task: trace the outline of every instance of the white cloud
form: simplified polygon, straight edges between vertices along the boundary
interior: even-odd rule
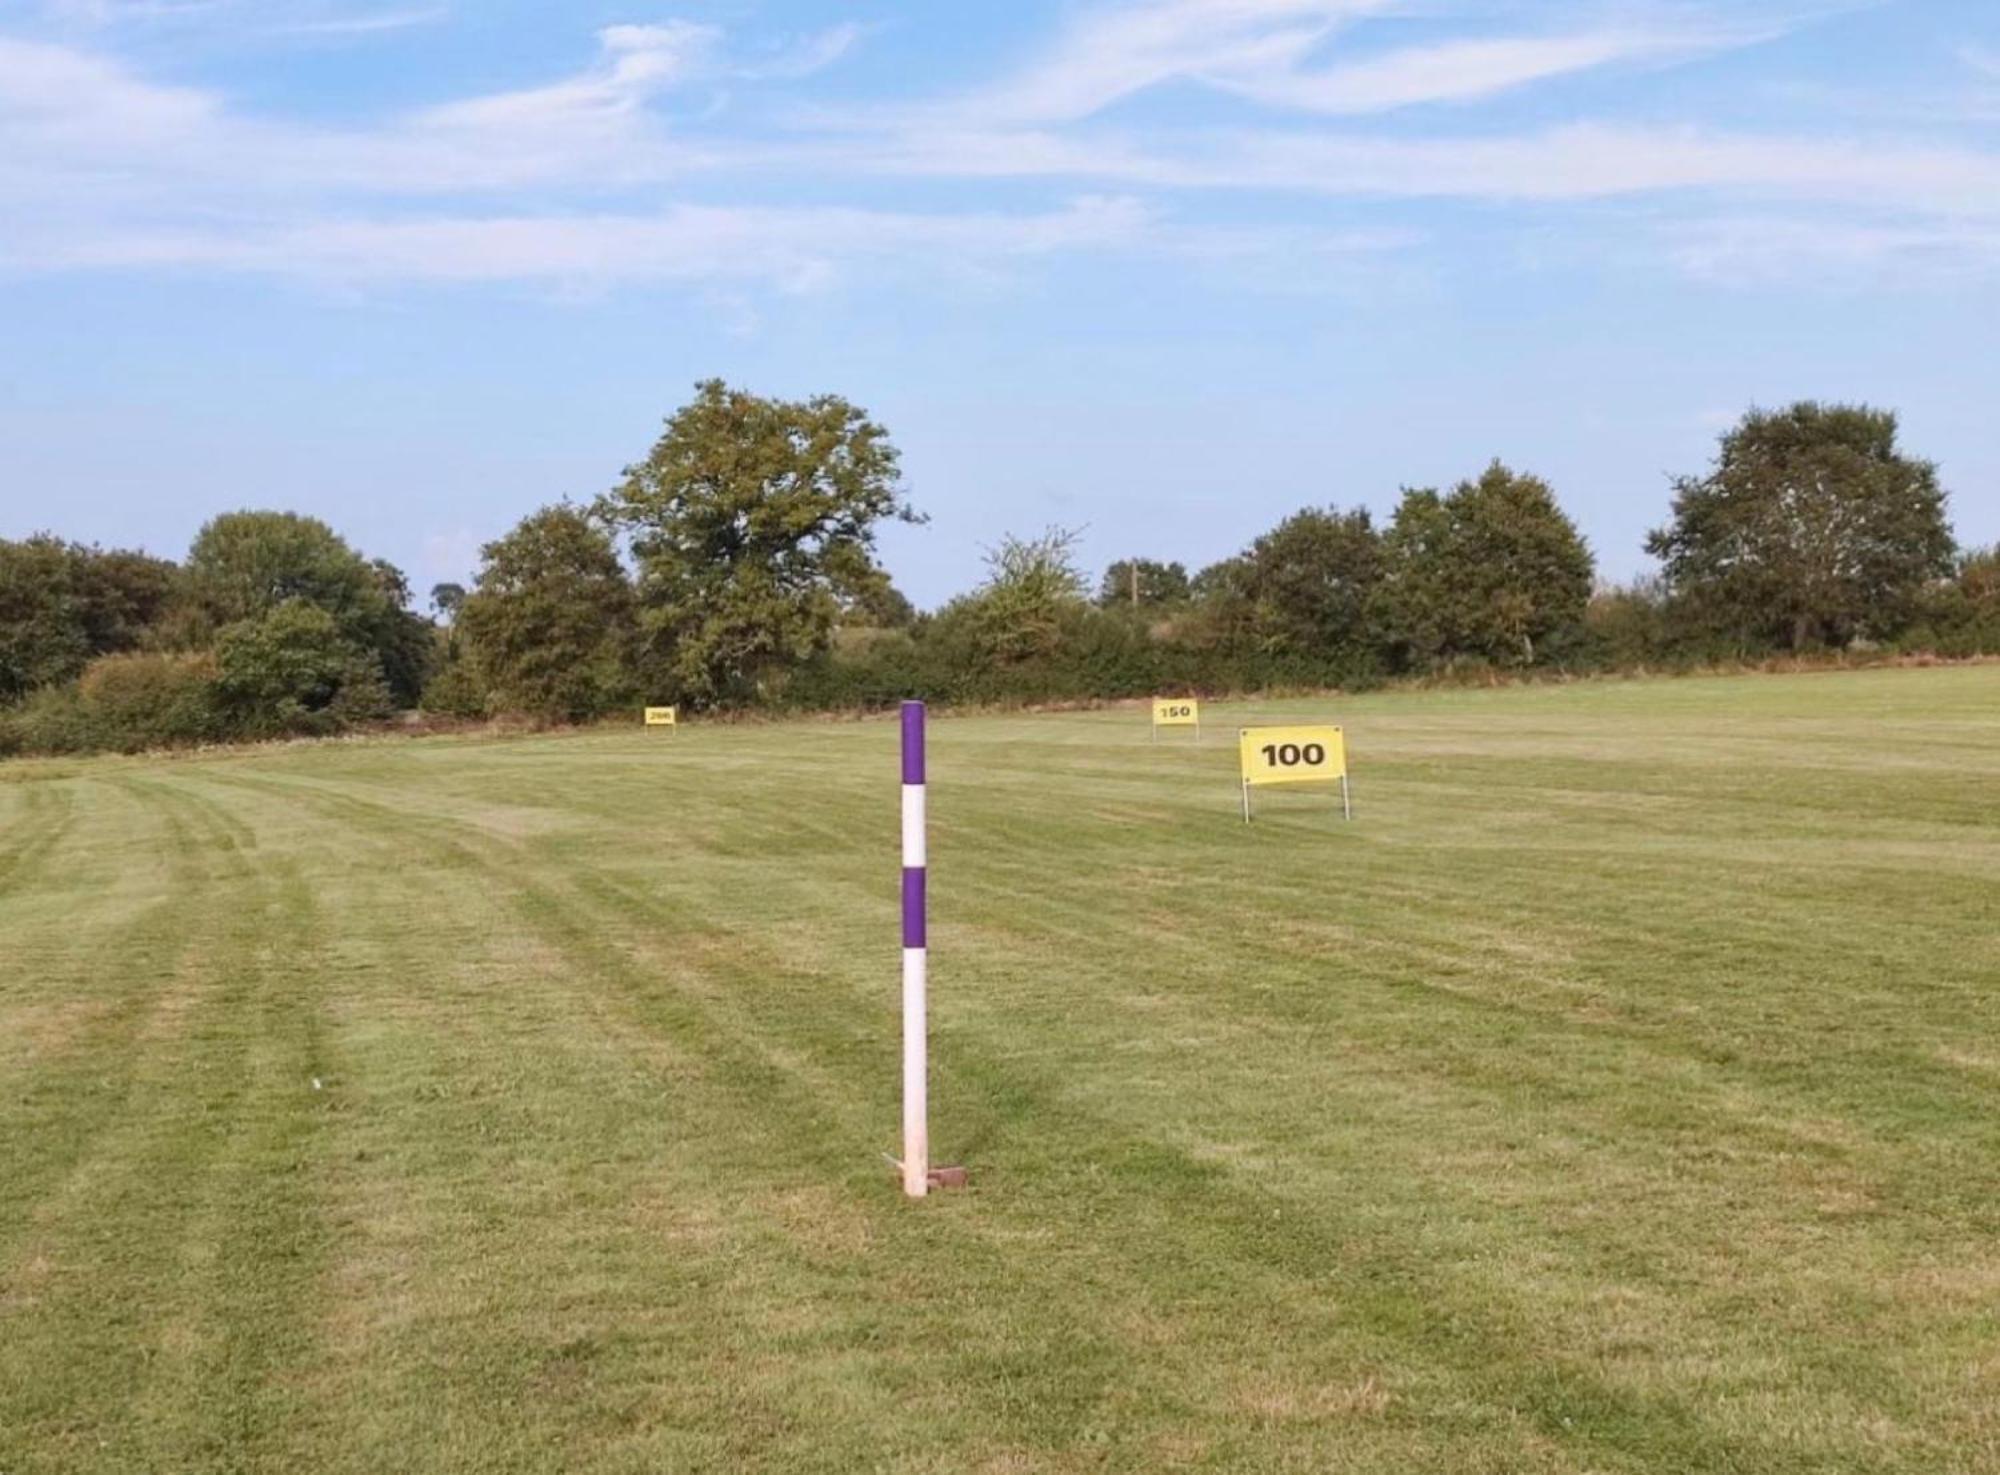
[[[1022,76],[964,99],[951,110],[992,123],[1049,123],[1085,118],[1128,96],[1163,83],[1211,75],[1254,75],[1297,65],[1342,24],[1392,7],[1396,0],[1152,0],[1148,3],[1090,10],[1076,17],[1053,51]]]
[[[597,67],[580,76],[538,88],[492,95],[436,106],[419,113],[413,121],[420,127],[450,130],[568,128],[581,123],[592,127],[608,117],[628,116],[641,108],[650,98],[713,69],[713,57],[721,39],[721,31],[709,26],[677,21],[659,25],[618,25],[599,31],[601,59]]]
[[[52,156],[63,150],[117,147],[151,136],[180,134],[206,125],[219,111],[213,98],[197,90],[149,84],[113,62],[72,48],[0,37],[0,139],[5,139],[18,167],[42,151]]]
[[[1689,276],[1733,287],[1795,282],[1803,276],[1824,284],[1856,287],[1882,284],[1948,286],[1972,276],[2000,274],[2000,222],[1883,222],[1761,215],[1706,220],[1675,228],[1669,248],[1676,265]]]
[[[842,23],[821,32],[793,39],[764,58],[738,63],[735,74],[749,80],[784,80],[802,78],[830,67],[847,55],[860,41],[865,29],[857,23]]]
[[[1401,200],[1471,200],[1519,207],[1652,197],[1664,213],[1699,222],[1828,204],[1853,213],[1846,234],[1776,231],[1766,258],[1823,263],[1982,259],[2000,216],[2000,154],[1960,142],[1585,123],[1531,131],[1383,129],[1345,120],[1424,102],[1462,102],[1595,66],[1669,59],[1771,33],[1704,22],[1697,11],[1630,10],[1631,24],[1516,37],[1463,37],[1342,60],[1352,26],[1399,0],[1157,0],[1081,10],[1038,64],[998,85],[918,107],[847,116],[841,128],[798,127],[765,113],[744,129],[711,115],[723,88],[774,86],[833,64],[862,34],[852,25],[747,50],[717,27],[680,20],[606,27],[590,65],[543,83],[336,127],[246,114],[217,91],[160,83],[101,52],[0,37],[0,261],[15,270],[147,268],[256,272],[334,281],[688,282],[726,292],[802,289],[929,260],[976,272],[1072,250],[1147,252],[1298,279],[1416,238],[1393,224],[1360,230],[1323,217],[1361,201],[1384,213]],[[1105,110],[1133,93],[1169,81],[1204,85],[1292,116],[1230,127],[1120,128]],[[919,176],[957,184],[1007,179],[1082,199],[1028,199],[1008,211],[867,207]],[[1705,224],[1671,240],[1667,255],[1684,270],[1720,280],[1755,270],[1752,232]],[[1253,223],[1202,224],[1198,196],[1227,190],[1294,202]],[[803,178],[851,204],[793,209],[784,192]],[[429,14],[318,10],[341,24]],[[728,207],[690,198],[706,188],[728,188]]]
[[[426,9],[375,12],[346,16],[335,16],[281,23],[272,28],[275,34],[285,35],[334,37],[371,35],[408,29],[413,27],[434,24],[445,19],[449,12],[441,6]]]
[[[1539,81],[1614,64],[1680,58],[1708,49],[1741,44],[1748,33],[1706,30],[1685,32],[1601,31],[1542,37],[1467,39],[1398,50],[1350,64],[1313,71],[1294,70],[1236,78],[1217,76],[1218,85],[1265,103],[1329,114],[1370,114],[1426,103],[1473,101]]]
[[[1621,62],[1657,62],[1765,40],[1787,29],[1780,20],[1719,22],[1698,9],[1621,6],[1619,23],[1607,23],[1584,10],[1570,15],[1568,28],[1546,29],[1552,6],[1541,6],[1544,28],[1528,34],[1463,37],[1347,60],[1316,63],[1360,21],[1416,10],[1405,0],[1150,0],[1085,10],[1072,21],[1052,51],[1006,82],[902,115],[921,120],[951,119],[963,126],[1037,126],[1080,121],[1148,89],[1176,82],[1208,87],[1272,107],[1354,116],[1428,103],[1473,100],[1538,81]]]
[[[945,269],[990,270],[1011,260],[1079,250],[1142,245],[1153,219],[1137,201],[1087,197],[1055,211],[1023,214],[930,214],[854,210],[679,207],[654,215],[493,216],[391,220],[325,220],[281,225],[129,232],[100,240],[56,240],[13,261],[16,268],[145,267],[252,272],[337,283],[542,281],[580,289],[635,282],[747,282],[796,293],[824,288],[855,263],[930,261]]]
[[[1941,145],[1875,144],[1697,130],[1578,125],[1523,134],[1410,138],[1270,129],[1155,136],[1142,145],[1114,137],[1073,138],[1050,132],[943,134],[852,146],[856,158],[875,168],[948,176],[1061,178],[1184,189],[1269,191],[1334,197],[1439,198],[1508,202],[1583,201],[1668,192],[1729,191],[1989,215],[2000,212],[2000,155]]]

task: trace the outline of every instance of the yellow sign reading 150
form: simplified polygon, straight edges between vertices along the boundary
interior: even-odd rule
[[[1154,699],[1152,722],[1155,727],[1172,726],[1199,726],[1199,702],[1191,699]]]

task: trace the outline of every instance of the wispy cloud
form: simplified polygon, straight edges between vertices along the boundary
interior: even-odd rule
[[[130,233],[97,241],[53,240],[43,256],[16,260],[17,267],[160,267],[212,271],[247,271],[337,283],[543,281],[570,287],[598,287],[635,282],[749,282],[793,293],[821,289],[854,265],[927,260],[959,270],[993,270],[1013,260],[1069,251],[1131,246],[1147,237],[1153,217],[1138,201],[1087,197],[1055,211],[1009,215],[976,213],[951,215],[853,210],[680,207],[655,215],[489,216],[392,220],[344,220]]]
[[[1759,214],[1705,220],[1673,228],[1669,248],[1677,265],[1690,276],[1730,286],[1756,286],[1793,281],[1804,271],[1821,283],[1852,288],[1896,284],[1948,285],[1971,277],[2000,275],[2000,218],[1990,223],[1970,221],[1884,222],[1840,218],[1794,217]]]
[[[585,74],[541,87],[479,97],[429,108],[411,120],[421,129],[452,130],[595,129],[607,120],[629,117],[639,112],[650,99],[716,69],[715,55],[723,38],[719,28],[679,20],[656,25],[618,25],[599,31],[600,63]]]
[[[1150,3],[1095,8],[1075,16],[1051,51],[1022,74],[954,101],[947,111],[991,124],[1056,123],[1086,118],[1127,97],[1164,83],[1210,77],[1262,75],[1295,67],[1344,24],[1393,8],[1394,0],[1154,0]]]
[[[1269,104],[1332,114],[1360,115],[1431,103],[1474,101],[1537,82],[1620,63],[1664,61],[1744,44],[1769,32],[1738,29],[1699,27],[1678,31],[1589,31],[1572,34],[1458,40],[1398,50],[1346,65],[1217,78],[1218,85]]]
[[[439,23],[448,17],[450,11],[441,6],[423,9],[366,13],[347,16],[332,16],[278,23],[271,28],[275,34],[331,37],[372,35]]]
[[[1041,177],[1203,190],[1252,190],[1332,197],[1465,199],[1503,202],[1580,201],[1672,192],[1725,191],[1985,214],[2000,212],[2000,155],[1952,146],[1872,144],[1703,130],[1581,124],[1527,133],[1410,138],[1275,130],[1213,131],[1133,142],[1120,138],[1070,138],[1051,133],[912,136],[853,148],[872,167],[946,176]]]
[[[1506,128],[1456,112],[1373,122],[1377,115],[1448,102],[1470,110],[1486,98],[1597,68],[1679,61],[1775,35],[1792,20],[1717,21],[1712,10],[1630,3],[1614,25],[1600,9],[1485,8],[1482,35],[1426,24],[1423,44],[1386,45],[1381,19],[1410,11],[1409,0],[1127,0],[1081,7],[1026,68],[956,94],[799,121],[797,113],[767,109],[743,126],[716,102],[740,94],[789,98],[863,39],[855,25],[755,44],[712,24],[671,19],[603,28],[594,60],[568,75],[337,126],[246,112],[220,91],[160,81],[103,47],[0,38],[0,262],[14,270],[167,269],[252,272],[337,281],[687,282],[729,290],[807,290],[920,261],[978,272],[1079,251],[1146,253],[1314,280],[1322,264],[1421,246],[1425,233],[1391,220],[1358,227],[1340,213],[1425,201],[1473,201],[1519,209],[1645,198],[1690,225],[1661,249],[1677,268],[1713,280],[1743,279],[1786,258],[1812,264],[1984,259],[2000,217],[2000,154],[1960,137],[1752,131],[1607,121]],[[1170,83],[1203,88],[1219,108],[1174,126],[1136,126],[1117,104]],[[949,184],[1017,180],[1024,196],[1009,211],[909,204],[913,179]],[[436,10],[312,10],[304,23],[354,34],[418,26]],[[1203,221],[1204,200],[1218,194],[1258,198],[1261,218]],[[1826,205],[1850,212],[1845,227],[1816,237],[1787,211]],[[790,194],[804,180],[830,204],[801,209]],[[1995,58],[1969,46],[1964,63],[1984,71]],[[1761,247],[1750,224],[1775,221]]]
[[[1083,11],[1056,44],[1021,73],[919,112],[988,126],[1061,124],[1091,117],[1142,91],[1177,83],[1221,91],[1271,107],[1356,116],[1430,103],[1473,100],[1551,78],[1619,63],[1667,61],[1755,43],[1783,33],[1791,22],[1766,14],[1759,20],[1725,19],[1683,7],[1636,11],[1628,4],[1615,22],[1573,6],[1539,6],[1543,19],[1525,33],[1456,37],[1434,43],[1353,56],[1343,43],[1359,22],[1412,10],[1398,0],[1149,0]]]

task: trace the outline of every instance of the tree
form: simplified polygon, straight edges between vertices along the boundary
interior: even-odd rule
[[[1467,657],[1508,665],[1532,665],[1548,637],[1580,626],[1591,595],[1594,565],[1588,547],[1546,483],[1494,461],[1476,481],[1462,482],[1445,496],[1427,488],[1407,490],[1384,540],[1386,571],[1382,603],[1394,646],[1410,666]]]
[[[1164,563],[1149,559],[1129,559],[1115,562],[1108,567],[1101,582],[1097,602],[1107,608],[1125,605],[1168,607],[1183,605],[1189,600],[1191,593],[1189,574],[1180,562]]]
[[[17,542],[0,541],[0,701],[75,677],[93,657],[135,649],[159,620],[175,588],[177,572],[173,563],[133,551],[104,551],[42,534]]]
[[[1008,535],[987,553],[988,578],[978,590],[953,602],[939,615],[947,637],[961,631],[979,658],[1005,666],[1053,656],[1061,645],[1063,632],[1085,608],[1086,580],[1076,565],[1075,550],[1079,535],[1072,530],[1052,526],[1037,538]]]
[[[0,542],[0,700],[11,700],[35,689],[68,680],[82,669],[90,657],[90,642],[74,574],[74,563],[69,547],[50,535],[40,535],[20,542]]]
[[[332,613],[302,597],[285,599],[260,615],[235,622],[221,631],[216,644],[217,688],[236,730],[251,734],[326,731],[387,715],[391,703],[376,655],[346,639]]]
[[[1894,635],[1910,617],[1927,582],[1951,573],[1954,545],[1934,464],[1899,452],[1895,414],[1863,406],[1801,402],[1779,412],[1752,411],[1722,438],[1716,460],[1707,476],[1676,479],[1672,521],[1649,535],[1647,550],[1660,559],[1679,610],[1699,629],[1754,643],[1775,643],[1793,649]]]
[[[1422,671],[1444,659],[1454,643],[1460,623],[1458,613],[1462,598],[1457,571],[1462,563],[1453,518],[1444,496],[1434,488],[1406,488],[1384,536],[1384,582],[1380,600],[1386,645],[1397,668]]]
[[[843,608],[887,582],[873,558],[877,526],[886,519],[919,520],[901,494],[898,455],[885,430],[844,399],[826,394],[801,402],[762,398],[712,380],[698,385],[695,399],[672,417],[652,451],[600,505],[628,536],[638,567],[645,659],[690,701],[717,701],[753,697],[772,676],[827,649]]]
[[[397,702],[414,705],[433,650],[425,622],[408,610],[409,591],[403,574],[384,560],[367,561],[323,522],[291,512],[245,511],[216,516],[199,531],[185,564],[192,598],[214,628],[257,619],[290,600],[303,601],[327,612],[345,641],[374,654]]]
[[[86,635],[94,656],[132,651],[144,643],[166,612],[180,588],[180,569],[174,562],[131,550],[106,550],[72,544],[72,554]]]
[[[636,633],[633,592],[608,530],[589,513],[567,503],[532,513],[503,538],[485,546],[476,586],[461,608],[457,624],[478,673],[501,708],[559,720],[579,721],[601,715],[636,697],[631,658]]]
[[[467,597],[467,592],[463,585],[455,582],[441,582],[433,586],[430,595],[432,608],[443,621],[448,624],[455,620]]]
[[[1932,584],[1924,593],[1916,627],[1902,635],[1905,642],[1955,656],[2000,653],[2000,547],[1969,550],[1960,555],[1952,578]]]
[[[916,621],[917,613],[910,600],[885,577],[848,599],[842,611],[841,623],[847,627],[883,630],[906,629]]]
[[[365,645],[377,654],[394,704],[406,709],[416,707],[423,689],[440,656],[434,624],[411,609],[412,595],[406,576],[394,565],[378,557],[369,563],[383,598],[360,627]]]
[[[1370,659],[1378,644],[1372,625],[1382,573],[1382,547],[1366,508],[1342,511],[1303,509],[1254,542],[1246,555],[1249,567],[1247,591],[1252,604],[1252,627],[1259,643],[1266,651],[1350,662]]]

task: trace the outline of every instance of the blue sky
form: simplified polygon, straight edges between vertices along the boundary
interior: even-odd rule
[[[37,530],[178,554],[207,515],[243,505],[309,510],[427,585],[472,573],[478,545],[542,502],[595,495],[645,449],[696,379],[718,375],[768,393],[842,392],[891,427],[928,526],[889,532],[884,557],[922,605],[975,582],[983,548],[1005,532],[1081,526],[1093,565],[1130,553],[1207,563],[1304,504],[1392,506],[1401,485],[1452,482],[1496,456],[1549,478],[1613,576],[1645,569],[1639,541],[1666,513],[1669,473],[1701,469],[1719,431],[1747,406],[1818,396],[1897,408],[1909,447],[1939,461],[1963,541],[2000,541],[2000,4],[1971,0],[1008,0],[1008,4],[453,0],[0,0],[0,536]]]

